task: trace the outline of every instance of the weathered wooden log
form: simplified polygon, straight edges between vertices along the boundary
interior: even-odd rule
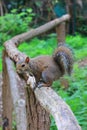
[[[2,90],[2,95],[3,109],[3,125],[4,125],[4,120],[7,119],[8,123],[8,124],[9,125],[5,126],[2,127],[5,128],[5,127],[11,129],[12,129],[12,110],[13,108],[12,101],[10,88],[9,77],[7,72],[7,68],[5,59],[6,53],[3,53],[2,61],[3,63],[3,68],[2,75],[3,79]]]
[[[9,57],[7,57],[6,52],[4,58],[3,56],[4,60],[3,58],[4,62],[4,66],[6,67],[4,67],[3,78],[4,78],[3,83],[4,83],[3,86],[3,100],[4,98],[3,103],[4,107],[3,116],[8,118],[9,120],[9,124],[10,130],[12,129],[12,115],[13,109],[15,114],[16,120],[16,122],[17,130],[26,130],[27,128],[26,110],[25,105],[25,100],[20,98],[20,94],[19,94],[17,82],[16,73],[14,70],[13,63]],[[7,78],[4,77],[6,77],[7,75]]]

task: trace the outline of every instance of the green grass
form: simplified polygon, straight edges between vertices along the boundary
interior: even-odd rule
[[[80,60],[86,57],[87,55],[87,37],[83,37],[79,35],[75,36],[70,36],[66,37],[66,41],[73,49],[73,51],[75,56],[75,60]]]
[[[52,54],[53,51],[57,44],[55,43],[57,43],[55,38],[53,38],[46,40],[41,40],[37,38],[32,39],[29,43],[24,42],[20,47],[19,45],[19,50],[25,53],[31,57],[35,57],[35,56],[43,54],[44,55],[48,54]]]

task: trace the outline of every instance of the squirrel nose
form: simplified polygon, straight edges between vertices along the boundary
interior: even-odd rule
[[[19,75],[21,71],[18,69],[16,69],[16,71]]]

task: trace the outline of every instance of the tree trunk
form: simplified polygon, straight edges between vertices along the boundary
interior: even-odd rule
[[[71,16],[69,24],[69,34],[73,34],[74,36],[76,29],[76,0],[65,0],[66,4],[66,7],[67,11],[70,15]]]
[[[7,14],[7,10],[5,4],[3,0],[0,0],[0,16],[3,16],[6,12]]]

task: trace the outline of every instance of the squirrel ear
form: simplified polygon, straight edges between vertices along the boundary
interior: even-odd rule
[[[26,56],[25,63],[29,63],[30,60],[28,56],[27,58]]]

